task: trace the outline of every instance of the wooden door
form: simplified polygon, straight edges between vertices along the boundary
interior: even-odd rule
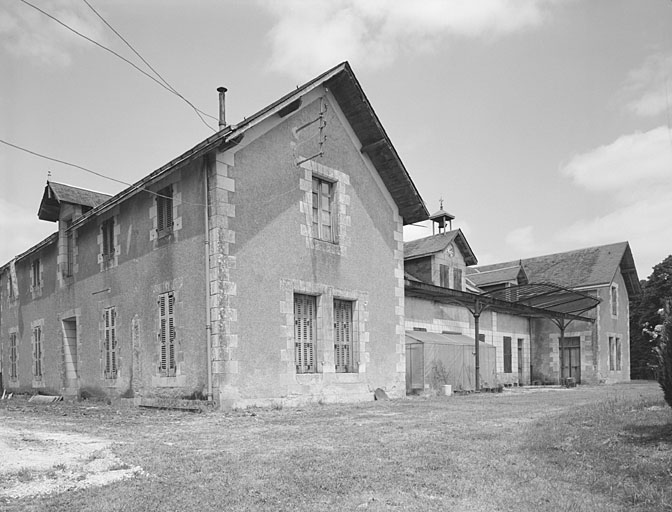
[[[564,339],[563,346],[563,359],[562,378],[573,377],[578,385],[581,380],[581,362],[580,339],[579,337],[569,337]]]

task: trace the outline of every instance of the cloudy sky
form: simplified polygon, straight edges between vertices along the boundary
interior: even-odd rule
[[[188,104],[104,49],[74,34],[30,5],[38,8],[153,74],[103,20],[128,41],[184,98],[209,115],[217,115],[217,86],[227,86],[227,119],[234,124],[340,61],[348,60],[431,212],[437,211],[441,197],[482,264],[629,240],[641,279],[650,276],[652,266],[672,253],[672,1],[668,0],[247,0],[86,0],[102,18],[83,0],[4,0],[0,5],[0,139],[126,182],[135,182],[212,133]],[[36,214],[49,170],[53,180],[115,194],[125,186],[59,163],[50,162],[0,143],[0,266],[56,230],[55,224],[37,220]],[[431,234],[431,227],[407,227],[407,240]]]

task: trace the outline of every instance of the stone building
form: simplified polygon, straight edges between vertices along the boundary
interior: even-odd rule
[[[167,398],[209,398],[222,407],[318,400],[349,401],[373,399],[374,389],[381,388],[392,396],[404,395],[404,283],[402,225],[426,219],[429,213],[349,65],[343,62],[234,126],[220,118],[220,131],[112,197],[48,181],[40,208],[40,219],[57,223],[58,231],[0,268],[0,337],[4,386],[11,391],[55,393],[73,397],[88,393],[112,397],[133,397],[137,402]],[[225,89],[219,90],[222,108]]]

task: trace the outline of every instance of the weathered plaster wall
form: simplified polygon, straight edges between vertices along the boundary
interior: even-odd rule
[[[71,278],[63,276],[63,250],[57,242],[17,263],[20,299],[10,304],[7,297],[7,286],[3,288],[2,322],[0,329],[3,353],[3,374],[8,375],[8,356],[9,330],[15,328],[19,335],[19,381],[8,385],[18,390],[34,390],[37,386],[30,380],[32,359],[30,323],[43,319],[44,373],[42,387],[55,391],[69,393],[85,391],[96,394],[149,396],[154,395],[181,396],[203,391],[205,384],[205,313],[203,180],[200,163],[197,162],[174,173],[150,189],[156,191],[170,183],[174,184],[174,232],[169,239],[158,240],[153,232],[152,209],[156,209],[156,195],[141,193],[82,225],[76,232],[75,272]],[[173,290],[176,295],[175,320],[178,368],[176,377],[160,377],[158,369],[158,294]],[[117,308],[118,378],[105,378],[103,371],[103,310],[109,307]],[[63,320],[74,319],[77,324],[76,366],[78,382],[66,382],[65,376]],[[111,216],[115,219],[115,253],[111,265],[102,265],[100,225]],[[30,291],[30,263],[35,256],[43,261],[44,287],[34,299]]]
[[[296,128],[318,118],[322,91],[304,101],[304,107],[285,119],[275,118],[259,129],[267,132],[247,145],[242,144],[233,155],[220,153],[216,159],[220,175],[230,181],[227,201],[235,206],[235,216],[226,217],[227,243],[216,257],[225,257],[229,263],[226,272],[219,271],[228,291],[220,290],[219,299],[226,302],[226,312],[217,319],[219,334],[215,336],[218,352],[214,366],[216,383],[223,404],[236,406],[284,401],[322,400],[335,401],[372,399],[374,390],[379,386],[395,397],[404,394],[405,358],[403,340],[403,273],[401,220],[387,190],[359,150],[335,103],[327,97],[327,126],[323,157],[297,166],[297,160],[316,154],[319,137],[317,125],[297,133]],[[295,292],[318,296],[317,373],[297,375],[294,360],[293,296]],[[359,367],[356,373],[334,373],[332,303],[334,298],[355,300],[355,327],[359,352]],[[335,183],[335,216],[338,234],[336,244],[317,240],[311,234],[311,191],[313,174]]]

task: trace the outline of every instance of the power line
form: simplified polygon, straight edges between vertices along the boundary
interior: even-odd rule
[[[205,120],[201,116],[201,114],[217,121],[218,119],[202,111],[196,107],[173,87],[124,37],[86,0],[82,0],[101,20],[109,29],[121,39],[136,56],[140,58],[145,65],[154,72],[159,79],[176,95],[185,101],[189,106],[193,108],[195,112],[205,124]]]
[[[26,148],[9,142],[0,138],[0,143],[2,143],[13,148],[44,159],[79,169],[86,172],[108,180],[113,181],[126,186],[133,186],[130,183],[114,178],[108,176],[85,167],[52,157],[48,156]],[[171,197],[154,192],[143,187],[138,188],[154,196],[171,199]],[[182,204],[193,206],[205,207],[206,205],[199,203],[193,203],[182,200]]]
[[[100,43],[76,30],[49,13],[34,5],[26,0],[20,0],[20,1],[36,10],[59,24],[65,28],[102,49],[112,54],[125,62],[147,77],[149,78],[172,94],[176,94],[189,104],[194,109],[201,120],[207,127],[216,132],[217,130],[208,124],[201,116],[198,109],[175,91],[170,88],[145,71],[140,68],[134,63],[113,50],[105,46]]]

